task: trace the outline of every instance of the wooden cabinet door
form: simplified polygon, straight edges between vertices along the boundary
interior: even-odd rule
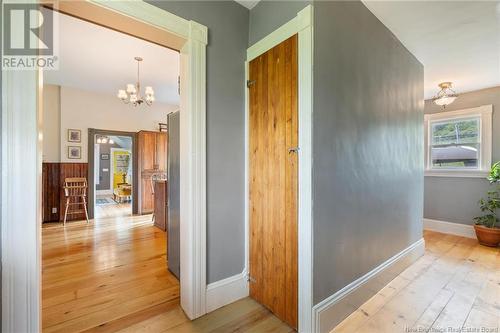
[[[160,133],[156,133],[156,162],[158,169],[159,170],[166,171],[167,169],[167,143],[168,137],[167,133],[163,132],[158,132]]]
[[[140,170],[153,170],[155,166],[156,162],[156,132],[142,131],[138,134],[139,140],[139,164]]]
[[[141,214],[145,214],[152,213],[154,208],[154,195],[152,189],[151,177],[149,176],[143,176],[141,180]]]
[[[298,156],[295,148],[298,143],[297,78],[297,36],[293,36],[250,62],[250,80],[254,82],[249,89],[250,103],[249,126],[249,151],[250,173],[249,177],[250,245],[250,296],[268,308],[278,317],[297,329],[298,313],[297,225]]]

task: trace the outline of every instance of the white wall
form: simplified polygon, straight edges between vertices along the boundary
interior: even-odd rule
[[[60,87],[52,85],[44,85],[43,104],[43,162],[60,162]]]
[[[82,90],[74,88],[44,85],[44,105],[48,105],[44,111],[44,121],[46,111],[58,109],[52,106],[57,105],[57,95],[53,91],[60,90],[60,116],[59,127],[55,126],[56,122],[56,117],[52,115],[44,124],[44,133],[51,131],[56,134],[52,135],[44,134],[44,161],[50,161],[45,159],[45,151],[50,152],[51,158],[54,154],[55,147],[60,147],[58,161],[68,163],[88,163],[88,128],[136,132],[143,130],[158,130],[158,122],[166,122],[167,113],[177,110],[178,106],[165,104],[156,102],[152,107],[144,106],[134,107],[123,103],[116,96]],[[67,129],[78,129],[82,131],[82,143],[67,143]],[[81,159],[67,159],[67,146],[82,146]]]

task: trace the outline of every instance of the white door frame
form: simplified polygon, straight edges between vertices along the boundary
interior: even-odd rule
[[[249,62],[292,36],[298,34],[298,132],[299,130],[298,175],[298,332],[313,332],[312,322],[313,260],[312,187],[312,130],[313,92],[313,6],[309,5],[303,9],[291,20],[247,49],[247,61],[244,63],[247,81],[249,76]],[[248,89],[246,89],[245,136],[245,188],[246,258],[246,267],[249,267],[249,104]]]
[[[1,190],[2,318],[2,332],[41,332],[41,174],[43,133],[41,128],[42,74],[36,71],[2,71],[2,135],[1,146],[2,161]],[[181,172],[181,293],[181,305],[188,317],[194,319],[206,313],[205,301],[206,297],[206,58],[207,28],[199,23],[187,20],[139,0],[119,1],[88,0],[86,2],[164,30],[166,34],[184,42],[180,47],[181,59],[181,116],[180,120]]]

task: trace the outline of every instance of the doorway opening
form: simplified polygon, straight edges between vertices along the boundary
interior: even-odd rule
[[[180,132],[182,152],[180,156],[180,167],[182,179],[180,186],[181,244],[181,300],[182,308],[190,320],[206,313],[206,185],[206,47],[208,39],[208,28],[196,22],[185,19],[142,1],[126,2],[108,2],[68,1],[57,3],[61,12],[151,41],[180,52],[181,64],[180,79],[181,83],[180,122]],[[10,71],[2,74],[2,118],[8,126],[4,126],[2,148],[5,156],[15,156],[19,158],[4,159],[2,163],[3,178],[10,180],[2,199],[2,235],[7,235],[2,243],[2,285],[12,292],[2,294],[3,315],[2,326],[4,331],[41,331],[41,294],[42,284],[41,269],[42,247],[41,231],[42,171],[42,154],[46,153],[41,143],[48,131],[42,130],[40,121],[44,110],[42,84],[46,73],[39,71]],[[78,149],[71,149],[71,155],[78,155]],[[83,118],[89,108],[79,113]],[[11,295],[25,295],[20,298]],[[24,275],[27,279],[18,279]]]
[[[113,132],[101,131],[98,133],[93,129],[93,135],[89,135],[90,140],[93,140],[93,146],[94,150],[89,149],[89,170],[93,169],[93,178],[89,177],[89,186],[93,188],[94,192],[93,199],[93,214],[95,218],[102,218],[130,216],[138,210],[133,210],[134,195],[136,188],[134,161],[136,161],[134,145],[135,133],[117,135],[113,135]]]
[[[180,306],[180,262],[179,185],[170,188],[167,175],[170,159],[166,156],[170,147],[175,152],[175,143],[179,144],[179,126],[172,128],[172,147],[168,130],[176,123],[168,124],[171,114],[179,114],[180,98],[178,83],[180,72],[180,52],[59,12],[53,12],[60,25],[60,67],[58,71],[44,73],[42,127],[48,135],[43,142],[46,153],[54,147],[54,159],[51,164],[64,172],[58,173],[51,186],[44,187],[43,207],[50,206],[45,201],[56,193],[60,193],[58,201],[68,202],[67,179],[82,179],[82,200],[86,201],[85,213],[70,212],[68,216],[62,208],[65,224],[59,222],[60,217],[42,224],[42,270],[41,317],[42,331],[62,330],[69,331],[91,330],[104,324],[110,325],[119,320],[127,320],[162,303]],[[137,54],[142,59],[140,76],[134,62]],[[91,279],[99,288],[81,287]],[[139,305],[133,303],[135,299],[151,299]],[[178,175],[172,175],[173,184],[180,184]],[[49,178],[44,173],[43,184],[50,184]],[[129,303],[132,310],[123,312]],[[73,36],[77,30],[79,38],[75,40]],[[170,207],[175,208],[175,213],[170,213]],[[68,298],[63,295],[78,295]]]

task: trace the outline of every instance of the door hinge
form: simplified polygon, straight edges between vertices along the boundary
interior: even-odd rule
[[[254,84],[256,83],[256,80],[247,80],[247,88],[249,88]]]
[[[180,76],[178,76],[178,82],[177,80],[178,86],[178,93],[180,96],[181,92],[180,79]]]

